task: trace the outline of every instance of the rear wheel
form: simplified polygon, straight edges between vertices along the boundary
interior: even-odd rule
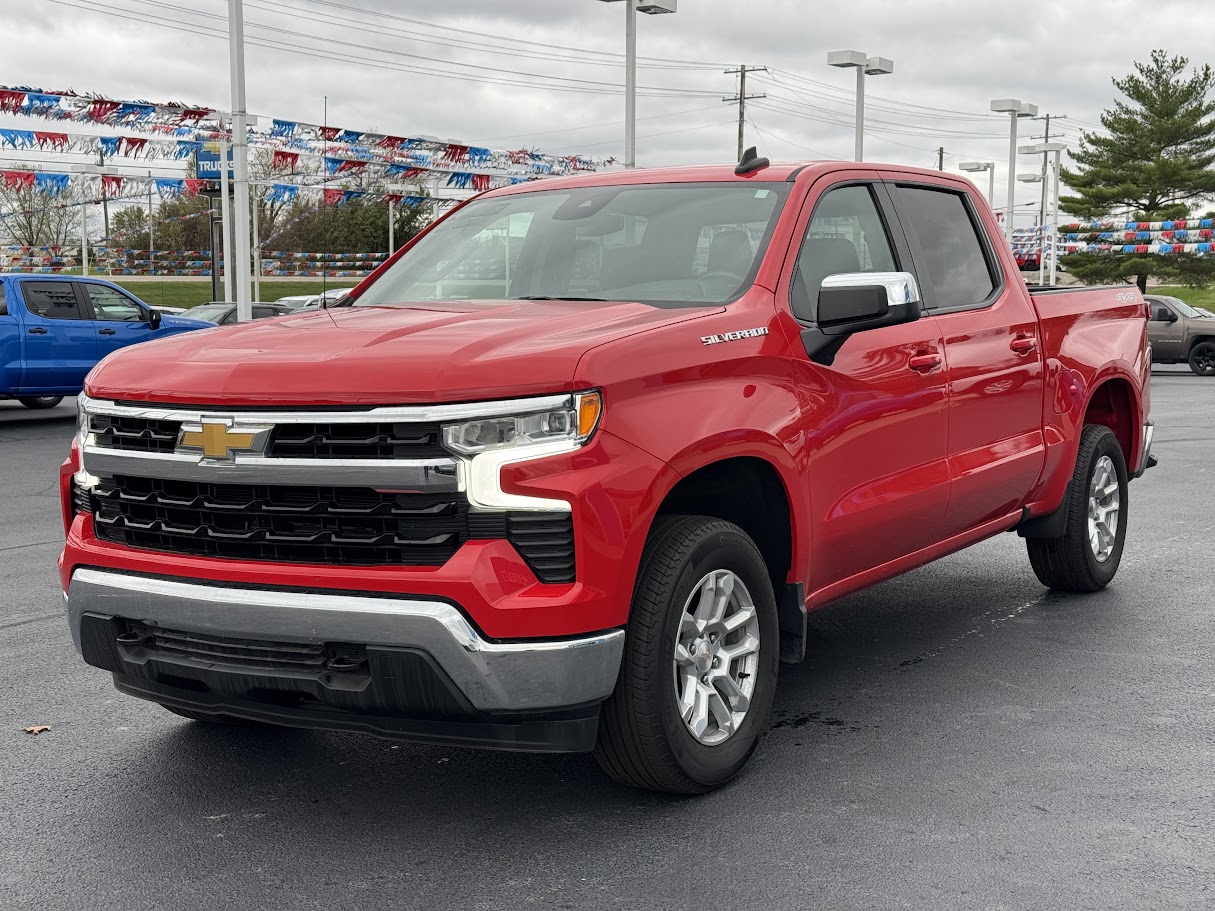
[[[1194,345],[1191,349],[1188,359],[1189,366],[1195,374],[1207,376],[1215,375],[1215,342],[1204,341]]]
[[[17,400],[25,407],[36,410],[48,409],[56,407],[62,400],[62,396],[57,397],[53,396],[43,396],[41,397],[21,397]]]
[[[1068,490],[1068,519],[1064,534],[1057,538],[1026,538],[1032,568],[1042,584],[1059,591],[1092,592],[1105,588],[1116,574],[1122,555],[1127,523],[1127,472],[1121,447],[1113,432],[1103,425],[1088,425],[1083,429],[1076,466]]]
[[[746,764],[766,726],[775,690],[779,653],[777,609],[768,570],[755,544],[738,526],[720,519],[693,517],[665,517],[656,523],[644,553],[633,599],[622,667],[615,691],[603,706],[595,758],[610,776],[629,785],[670,793],[701,794],[727,782]]]

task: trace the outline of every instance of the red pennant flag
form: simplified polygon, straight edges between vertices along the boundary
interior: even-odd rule
[[[138,155],[146,145],[148,140],[142,137],[132,137],[128,136],[121,139],[121,143],[125,154]]]
[[[323,192],[323,201],[325,206],[334,206],[338,204],[342,201],[345,192],[339,188],[326,188]]]
[[[298,163],[299,154],[297,153],[280,150],[274,150],[272,158],[272,170],[281,170],[294,171]]]
[[[398,137],[386,136],[379,142],[379,146],[384,149],[395,150],[400,149],[408,140]]]
[[[100,99],[91,102],[87,115],[90,120],[97,122],[106,122],[117,110],[119,106],[119,102]]]
[[[101,180],[101,187],[103,195],[113,195],[120,192],[124,182],[124,177],[120,175],[102,175]]]
[[[201,179],[187,179],[184,181],[185,187],[184,191],[186,195],[195,196],[199,194],[202,190],[206,188],[208,181]]]
[[[11,113],[18,113],[24,102],[25,96],[24,92],[9,90],[2,90],[0,93],[0,111]]]
[[[467,163],[469,158],[469,147],[456,144],[449,144],[446,148],[443,156],[443,160],[450,163]]]
[[[339,129],[335,127],[320,127],[318,130],[320,136],[327,141],[333,141],[339,135]]]
[[[35,131],[35,139],[40,149],[53,149],[62,151],[67,149],[69,141],[67,134],[54,132]]]
[[[361,171],[366,166],[366,162],[362,161],[352,160],[347,159],[342,161],[338,168],[336,173],[353,172]]]
[[[491,176],[487,174],[474,174],[472,177],[472,187],[474,191],[481,192],[488,190],[490,188]]]
[[[201,108],[187,108],[180,113],[178,120],[179,123],[184,123],[191,122],[196,124],[202,119],[214,112],[210,110]]]
[[[409,179],[414,178],[426,173],[427,169],[419,167],[410,167],[401,175],[403,179]]]
[[[0,175],[3,179],[4,187],[11,189],[16,189],[33,188],[35,181],[35,173],[23,171],[0,171]]]

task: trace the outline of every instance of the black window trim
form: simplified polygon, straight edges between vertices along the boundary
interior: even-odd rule
[[[792,264],[790,268],[785,302],[789,312],[799,325],[808,328],[817,328],[817,322],[800,319],[796,313],[793,302],[801,251],[819,206],[828,194],[836,190],[853,186],[864,186],[870,190],[870,196],[889,241],[897,270],[909,272],[917,277],[911,249],[901,224],[897,219],[891,198],[884,181],[878,175],[868,178],[852,178],[830,184],[818,194],[805,225],[792,250]],[[814,311],[817,315],[817,302],[812,302]]]
[[[926,268],[915,271],[921,294],[921,309],[925,314],[940,315],[989,309],[1001,298],[1009,285],[992,241],[978,213],[970,192],[964,189],[937,184],[903,180],[887,181],[888,192],[891,185],[897,189],[907,188],[952,194],[961,197],[963,207],[980,242],[980,247],[994,287],[987,297],[976,303],[943,307],[935,306],[936,290],[927,267],[926,257],[913,232],[902,224],[902,210],[896,193],[890,193],[894,209],[912,252],[912,260]]]

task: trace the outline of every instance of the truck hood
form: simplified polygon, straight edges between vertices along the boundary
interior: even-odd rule
[[[305,313],[181,335],[120,350],[100,363],[85,380],[88,394],[97,398],[200,405],[375,405],[472,401],[571,391],[577,361],[592,347],[627,336],[721,312],[718,306],[667,309],[631,302],[543,301],[456,301],[394,306],[352,307]]]

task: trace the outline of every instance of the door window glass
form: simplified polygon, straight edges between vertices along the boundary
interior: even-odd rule
[[[1167,322],[1171,320],[1171,312],[1167,306],[1161,303],[1153,302],[1152,307],[1153,313],[1152,317],[1153,321]]]
[[[145,318],[143,309],[127,296],[116,290],[105,286],[86,283],[83,286],[87,292],[98,320],[111,321],[138,322]]]
[[[863,184],[832,189],[817,202],[799,254],[791,301],[794,314],[801,320],[812,322],[816,319],[818,296],[823,280],[831,275],[864,272],[887,272],[896,270],[896,263],[891,244],[869,187]]]
[[[23,296],[27,309],[33,314],[47,319],[80,320],[88,319],[79,306],[72,283],[52,281],[26,281],[21,283]]]
[[[996,286],[996,280],[983,248],[979,234],[961,194],[954,192],[905,186],[898,189],[900,218],[918,242],[935,296],[932,306],[942,309],[979,305],[989,298]]]

